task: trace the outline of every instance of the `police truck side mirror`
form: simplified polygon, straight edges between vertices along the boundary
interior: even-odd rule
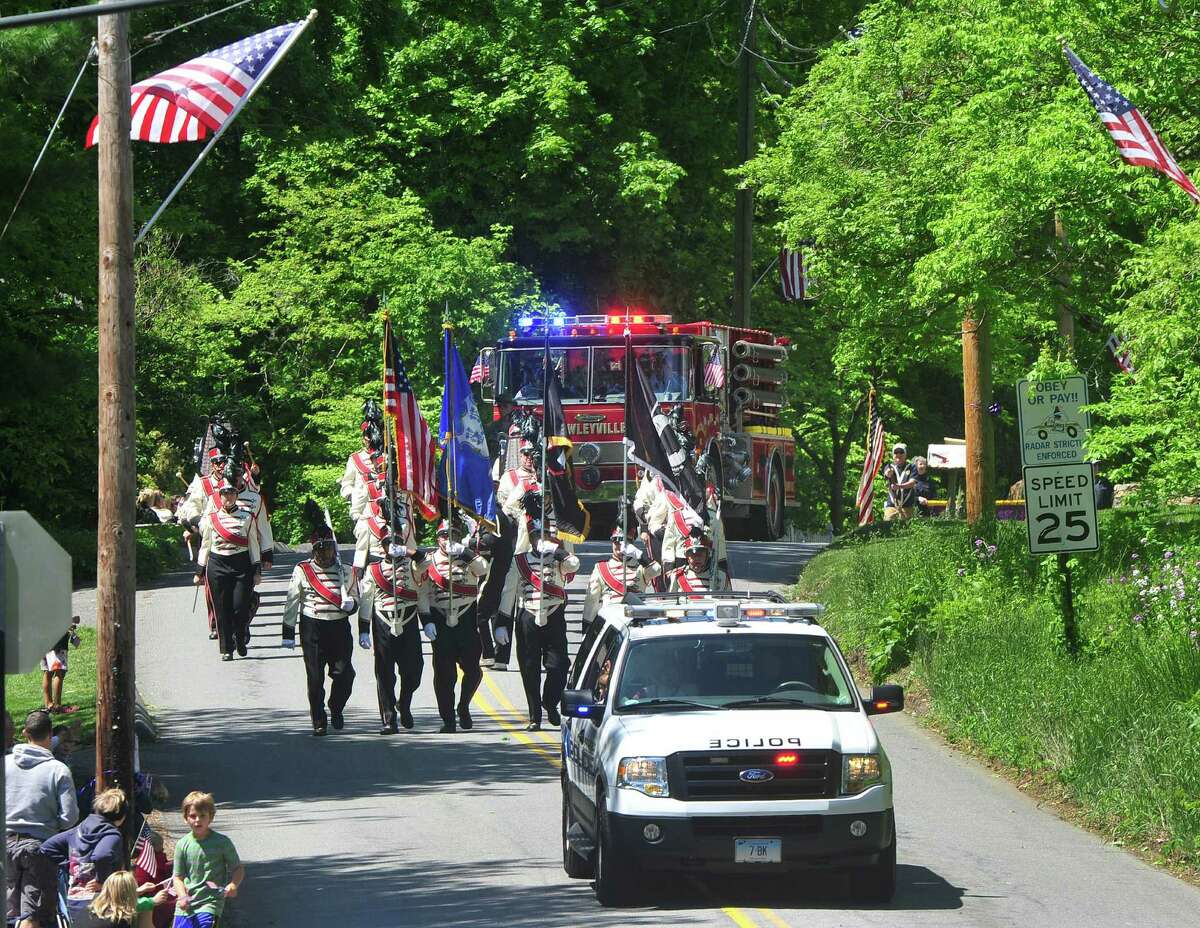
[[[865,704],[866,715],[881,715],[901,711],[904,707],[904,694],[902,686],[895,684],[884,684],[873,687],[870,699]]]
[[[483,348],[480,353],[484,371],[484,375],[480,383],[480,396],[482,401],[490,402],[494,401],[494,388],[496,380],[495,355],[494,348]]]
[[[597,703],[593,692],[589,690],[565,690],[562,695],[561,706],[562,714],[567,717],[591,720],[598,723],[605,708],[604,703]]]

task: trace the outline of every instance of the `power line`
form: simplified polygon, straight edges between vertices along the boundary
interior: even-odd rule
[[[12,28],[42,24],[67,20],[112,15],[147,8],[185,3],[200,3],[206,0],[112,0],[103,4],[95,4],[54,10],[0,17],[0,29]]]
[[[147,44],[132,54],[131,59],[147,49],[160,44],[165,37],[211,18],[216,17],[253,1],[251,0],[237,0],[239,1],[220,9],[185,22],[168,29],[155,31],[147,34],[144,38]]]

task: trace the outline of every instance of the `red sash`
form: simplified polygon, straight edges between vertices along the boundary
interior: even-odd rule
[[[219,496],[219,491],[220,483],[214,483],[211,477],[202,477],[202,488],[207,498],[214,499]]]
[[[692,586],[687,576],[687,572],[686,568],[680,568],[676,573],[676,577],[679,587],[686,592],[708,592],[707,588],[699,589]]]
[[[397,590],[394,583],[384,575],[381,562],[374,562],[370,569],[372,577],[376,585],[387,594],[397,599],[416,602],[418,597],[416,592],[402,587]]]
[[[300,565],[311,587],[321,598],[340,609],[342,601],[341,595],[329,589],[321,580],[310,561],[303,561]]]
[[[614,573],[607,561],[598,563],[598,568],[601,577],[605,584],[616,594],[622,596],[625,594],[626,590],[625,584],[620,581]]]
[[[243,547],[249,547],[249,539],[245,536],[237,534],[226,527],[221,521],[219,517],[219,512],[214,511],[210,513],[210,517],[211,523],[215,531],[226,541],[231,544]]]
[[[375,515],[370,515],[367,519],[368,526],[375,538],[381,541],[389,534],[389,527],[382,519]]]
[[[444,593],[448,591],[450,584],[449,578],[440,572],[435,559],[431,558],[429,564],[428,572],[431,580],[438,589]],[[455,582],[452,587],[454,595],[476,596],[478,590],[477,586],[464,584]]]
[[[351,456],[351,460],[362,477],[369,482],[374,479],[376,475],[373,466],[373,461],[368,458],[364,458],[364,453],[360,451],[355,453]]]
[[[515,556],[515,562],[522,576],[539,594],[552,596],[564,600],[568,599],[564,588],[544,580],[533,571],[528,562],[526,555],[520,554]]]
[[[506,476],[510,477],[515,486],[525,493],[538,490],[539,486],[536,479],[530,479],[519,476],[519,471],[515,469],[507,472]]]

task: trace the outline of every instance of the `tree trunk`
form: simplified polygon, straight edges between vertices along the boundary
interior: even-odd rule
[[[988,314],[973,307],[966,311],[962,325],[963,375],[966,462],[967,522],[973,524],[994,514],[994,450],[993,430],[988,408],[992,401],[990,330]]]

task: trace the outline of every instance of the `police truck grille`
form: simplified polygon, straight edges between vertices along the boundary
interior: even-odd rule
[[[686,801],[739,800],[777,800],[833,798],[838,794],[841,767],[839,753],[826,750],[804,750],[785,752],[773,751],[686,752],[672,755],[668,763],[671,795]],[[775,762],[781,753],[795,754],[797,759],[793,765],[780,765]],[[751,775],[750,779],[741,775],[748,770],[768,771],[772,776]]]

